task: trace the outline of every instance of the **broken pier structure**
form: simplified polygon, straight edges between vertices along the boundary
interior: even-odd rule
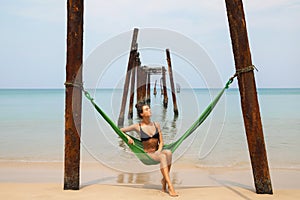
[[[127,68],[125,80],[124,84],[122,100],[120,112],[118,120],[118,126],[122,127],[124,123],[125,110],[127,102],[129,89],[130,87],[129,109],[128,114],[128,118],[131,119],[133,118],[133,113],[134,97],[136,94],[136,102],[140,102],[143,101],[149,104],[151,103],[151,75],[161,75],[162,90],[163,100],[163,104],[164,108],[168,108],[168,100],[166,74],[166,67],[162,66],[151,67],[149,66],[141,66],[140,55],[138,51],[137,37],[138,33],[138,29],[134,29],[133,35]],[[176,99],[176,95],[173,75],[171,61],[170,53],[169,49],[166,49],[166,54],[168,66],[168,71],[170,82],[172,96],[174,115],[178,117],[178,111]],[[156,84],[155,86],[154,91],[156,95]]]

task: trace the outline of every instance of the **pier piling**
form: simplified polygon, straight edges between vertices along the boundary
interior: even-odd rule
[[[168,97],[167,93],[166,78],[166,71],[165,67],[162,67],[162,78],[163,94],[163,104],[164,108],[167,108],[168,106]]]
[[[128,91],[130,79],[132,69],[135,62],[135,58],[137,50],[137,40],[138,30],[136,27],[133,32],[133,36],[130,50],[129,57],[126,74],[124,86],[123,91],[121,107],[119,116],[118,121],[118,126],[121,127],[124,125],[124,119],[126,103],[127,101]]]
[[[82,70],[83,38],[83,0],[67,0],[67,48],[66,71],[65,98],[65,141],[64,172],[64,190],[79,190],[80,182],[80,147],[81,125],[82,99],[82,92],[80,87],[82,84]]]
[[[248,145],[254,179],[256,191],[259,194],[273,194],[269,170],[267,157],[260,114],[255,81],[253,70],[245,70],[252,66],[251,54],[248,40],[246,24],[244,13],[242,0],[225,0],[232,44],[236,68],[241,101],[242,110]]]
[[[166,54],[168,66],[169,77],[170,81],[172,97],[173,105],[174,115],[177,116],[178,116],[178,111],[176,97],[174,82],[173,73],[171,62],[170,52],[169,49],[166,49]]]

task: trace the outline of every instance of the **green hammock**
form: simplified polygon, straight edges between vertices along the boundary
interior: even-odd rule
[[[99,113],[109,124],[112,128],[118,135],[129,147],[135,154],[141,162],[145,164],[146,165],[154,165],[159,163],[160,162],[154,160],[144,151],[142,142],[138,139],[132,136],[129,136],[134,140],[134,144],[128,144],[128,142],[127,135],[121,131],[119,127],[106,115],[103,111],[94,101],[94,100],[87,91],[84,91],[85,95],[93,105],[95,108]],[[200,116],[184,134],[174,142],[169,144],[165,144],[162,149],[167,149],[172,151],[173,152],[177,149],[182,142],[196,130],[209,115],[223,94],[226,89],[228,89],[230,84],[232,83],[233,79],[229,79],[225,86],[213,100],[207,107]]]

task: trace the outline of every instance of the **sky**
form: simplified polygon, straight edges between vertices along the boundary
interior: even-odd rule
[[[188,38],[203,48],[213,63],[219,75],[224,82],[233,75],[235,69],[225,5],[225,1],[217,0],[204,1],[194,0],[176,1],[114,0],[106,1],[92,0],[86,0],[84,4],[84,60],[88,59],[91,54],[102,44],[121,34],[131,31],[136,27],[142,29],[152,28],[166,30],[178,33]],[[66,60],[66,45],[67,1],[61,0],[1,0],[0,5],[0,25],[1,29],[0,48],[0,88],[64,88]],[[252,59],[253,64],[259,69],[255,74],[256,83],[258,88],[300,88],[300,55],[300,28],[299,24],[300,14],[300,0],[249,0],[243,1]],[[123,68],[125,73],[127,63],[126,59],[117,60]],[[173,68],[177,71],[178,64],[174,59]],[[196,78],[191,87],[197,87]],[[141,58],[149,56],[146,51]],[[116,84],[107,82],[107,86]],[[146,64],[151,61],[145,59]],[[128,58],[124,54],[122,58]],[[194,76],[190,76],[191,81]]]

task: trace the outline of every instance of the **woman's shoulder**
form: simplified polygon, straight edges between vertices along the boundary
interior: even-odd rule
[[[159,128],[160,128],[160,123],[158,122],[153,122],[156,127]]]
[[[121,128],[121,130],[126,132],[131,131],[138,131],[139,127],[139,126],[138,122],[137,124],[133,124],[126,127]]]
[[[136,129],[140,127],[140,123],[137,123],[130,125]]]

